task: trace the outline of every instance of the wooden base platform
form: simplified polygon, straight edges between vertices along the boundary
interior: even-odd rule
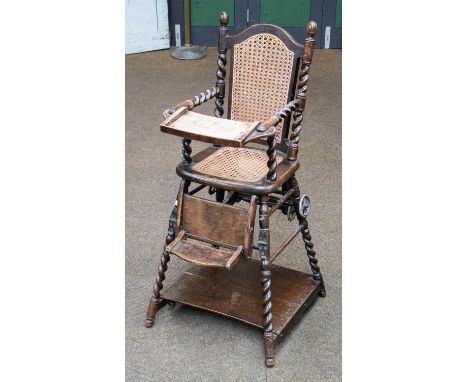
[[[256,260],[242,261],[231,271],[213,268],[203,268],[195,266],[183,274],[174,285],[162,291],[162,298],[168,302],[176,302],[205,310],[241,321],[247,324],[263,329],[263,312],[260,262]],[[275,340],[282,336],[286,330],[314,301],[320,290],[320,284],[312,278],[312,275],[278,266],[272,264],[272,321]]]

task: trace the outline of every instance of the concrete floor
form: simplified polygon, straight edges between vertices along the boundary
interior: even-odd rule
[[[164,109],[192,96],[215,84],[216,50],[210,48],[205,59],[197,61],[180,61],[169,58],[169,50],[126,56],[126,372],[128,381],[341,381],[341,50],[319,50],[315,51],[309,86],[308,101],[300,144],[301,167],[297,175],[302,191],[311,197],[313,207],[309,220],[316,251],[327,287],[328,298],[318,300],[289,334],[280,344],[276,354],[276,367],[270,369],[264,368],[263,345],[261,331],[222,317],[181,306],[173,308],[166,306],[158,314],[153,328],[145,329],[143,323],[166,233],[168,220],[178,188],[179,180],[175,172],[175,165],[181,161],[181,139],[160,132],[159,125]],[[311,272],[302,241],[298,236],[276,263],[305,272]],[[275,214],[270,224],[274,245],[284,240],[293,229],[293,223],[289,223],[282,214]],[[170,262],[164,285],[169,286],[189,265],[174,256]],[[212,114],[215,103],[210,102],[197,110]],[[194,143],[194,153],[207,144]]]

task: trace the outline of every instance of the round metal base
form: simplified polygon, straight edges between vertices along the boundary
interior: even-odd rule
[[[184,45],[186,46],[181,46],[175,49],[171,54],[172,57],[177,59],[188,60],[193,60],[200,59],[205,57],[206,53],[205,54],[206,47],[201,47],[197,45]]]

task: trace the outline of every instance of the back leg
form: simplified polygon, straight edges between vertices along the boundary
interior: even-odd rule
[[[303,228],[301,231],[307,255],[311,269],[313,278],[321,283],[321,289],[319,293],[319,297],[326,297],[326,289],[318,262],[317,258],[315,257],[316,253],[313,249],[314,245],[313,245],[307,219],[299,214],[299,207],[300,191],[298,183],[295,177],[290,178],[290,187],[295,189],[295,192],[293,194],[293,203],[297,218],[298,218],[299,224],[303,226]]]

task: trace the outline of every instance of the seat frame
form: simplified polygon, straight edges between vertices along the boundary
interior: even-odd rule
[[[253,141],[267,145],[268,172],[265,178],[255,182],[248,182],[211,176],[193,170],[194,165],[220,149],[216,144],[192,157],[191,139],[186,137],[182,139],[184,161],[177,167],[177,173],[182,179],[177,199],[169,220],[168,232],[146,317],[145,326],[152,327],[158,310],[167,303],[179,302],[211,311],[262,327],[265,346],[265,365],[270,367],[275,365],[275,346],[284,329],[298,316],[300,312],[310,305],[316,296],[326,297],[325,286],[312,241],[304,202],[295,173],[299,167],[298,156],[299,135],[301,130],[306,98],[308,75],[315,43],[314,36],[318,27],[314,21],[309,22],[304,45],[300,45],[283,29],[273,25],[255,25],[234,36],[229,36],[227,26],[229,18],[223,11],[220,18],[216,87],[210,88],[196,96],[165,111],[166,121],[211,99],[215,99],[215,117],[221,118],[224,114],[226,55],[228,48],[232,52],[236,45],[259,33],[275,34],[294,54],[294,65],[291,75],[288,97],[288,104],[257,126]],[[247,230],[243,242],[238,244],[238,251],[242,250],[244,260],[249,261],[252,250],[257,250],[260,258],[261,289],[263,309],[263,319],[261,325],[241,311],[232,312],[232,306],[212,308],[214,303],[203,303],[190,293],[183,296],[169,289],[166,297],[161,294],[171,252],[177,238],[177,243],[187,236],[184,230],[183,204],[186,197],[197,193],[205,187],[209,188],[209,194],[216,194],[216,203],[233,205],[241,201],[250,202],[249,219],[256,215],[250,210],[259,206],[259,231],[257,243],[248,240],[247,235],[253,234],[253,225]],[[298,276],[302,283],[296,288],[305,291],[293,313],[287,313],[278,308],[278,314],[285,324],[278,328],[273,326],[275,308],[272,304],[272,266],[280,279],[283,271],[285,282],[294,284],[289,272],[296,272],[271,264],[299,232],[301,233],[312,274],[312,279],[305,274]],[[269,221],[272,214],[280,210],[291,219],[297,218],[298,226],[292,235],[280,245],[277,251],[271,256]],[[283,123],[280,143],[275,140],[276,126]],[[284,160],[277,164],[277,150],[285,154]],[[232,86],[233,53],[231,54],[230,90]],[[222,243],[206,238],[215,249]],[[228,102],[228,120],[231,115],[231,93]],[[285,295],[279,290],[280,297],[286,299],[295,297]],[[200,185],[189,191],[191,183]],[[199,266],[201,256],[197,252],[197,261]],[[184,259],[191,261],[184,253]],[[242,284],[242,274],[238,280]],[[229,226],[229,221],[222,224]],[[166,129],[169,124],[163,123]]]

